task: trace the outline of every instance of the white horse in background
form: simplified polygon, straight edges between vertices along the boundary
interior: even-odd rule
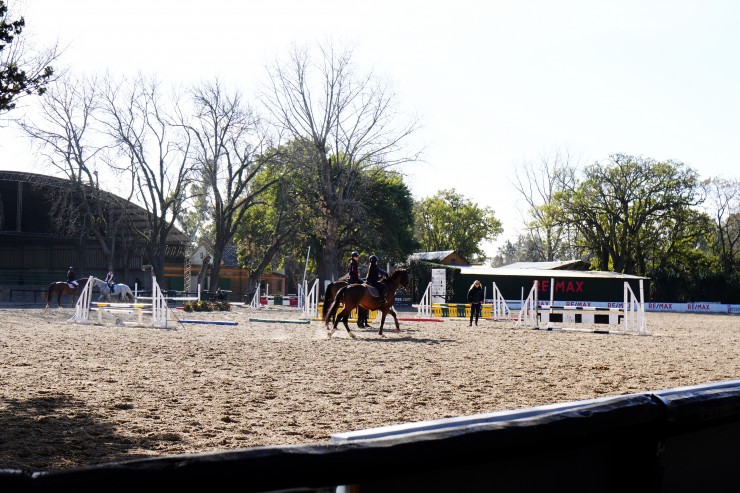
[[[112,293],[111,290],[106,282],[97,278],[93,278],[94,285],[100,290],[101,294],[98,301],[105,299],[110,302],[112,297],[117,298],[120,302],[127,301],[134,302],[135,298],[133,293],[127,284],[117,283],[113,284],[113,289]]]

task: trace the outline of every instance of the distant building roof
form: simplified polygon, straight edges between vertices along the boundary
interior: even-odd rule
[[[460,266],[460,273],[464,275],[481,276],[523,276],[549,278],[547,277],[600,278],[631,279],[648,279],[644,277],[607,271],[591,271],[556,269],[526,268],[512,268],[511,266],[495,268],[483,265],[473,265],[469,266]]]
[[[505,266],[501,266],[500,268],[527,269],[555,270],[589,270],[589,264],[581,260],[569,260],[567,261],[532,262],[516,262]]]
[[[444,251],[440,251],[422,252],[414,253],[409,256],[409,260],[418,260],[449,265],[467,265],[469,264],[468,260],[463,257],[453,250],[446,250]]]

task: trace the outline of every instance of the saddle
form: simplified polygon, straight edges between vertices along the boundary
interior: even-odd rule
[[[366,288],[367,288],[369,293],[375,298],[377,298],[379,302],[384,303],[384,300],[381,298],[379,289],[371,285],[367,284],[365,284]]]

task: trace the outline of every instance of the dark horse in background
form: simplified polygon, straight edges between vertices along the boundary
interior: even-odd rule
[[[49,308],[52,298],[56,295],[58,308],[61,308],[61,299],[62,295],[67,295],[71,296],[74,304],[75,299],[82,291],[88,280],[88,278],[82,278],[78,280],[78,286],[74,289],[70,287],[66,281],[53,282],[49,285],[46,300],[46,308]]]
[[[397,315],[393,306],[396,291],[400,287],[411,290],[409,272],[405,269],[398,269],[382,282],[386,285],[385,298],[379,298],[377,289],[365,284],[352,284],[339,289],[331,306],[324,319],[328,331],[334,331],[341,319],[349,335],[354,338],[356,336],[349,330],[348,319],[350,314],[354,308],[361,307],[370,310],[378,310],[382,312],[379,335],[383,337],[383,327],[387,313],[391,313],[395,322],[396,332],[400,331]],[[339,305],[343,305],[342,311],[337,313]],[[333,319],[333,326],[330,330],[329,324]]]
[[[340,289],[349,285],[346,275],[343,278],[330,284],[326,287],[324,299],[322,306],[322,319],[325,319],[329,309],[336,296],[337,293]],[[361,307],[358,307],[358,311],[357,326],[361,328],[369,327],[367,322],[369,314],[369,311]]]

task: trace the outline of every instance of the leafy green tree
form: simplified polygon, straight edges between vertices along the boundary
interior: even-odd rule
[[[643,275],[647,273],[646,252],[658,250],[669,251],[679,243],[695,241],[696,228],[690,226],[700,220],[690,209],[701,203],[696,172],[683,164],[671,161],[663,162],[637,157],[617,154],[611,156],[608,164],[596,163],[585,168],[583,181],[555,195],[554,205],[561,211],[562,221],[577,230],[584,245],[591,253],[596,268],[630,274]]]
[[[46,91],[46,85],[53,80],[54,71],[50,64],[57,58],[59,54],[55,46],[47,51],[35,53],[28,48],[24,34],[25,22],[24,18],[11,19],[7,4],[4,0],[0,0],[0,113],[11,110],[16,107],[17,100],[25,95],[42,94]]]
[[[263,272],[287,266],[290,273],[286,272],[286,287],[294,285],[296,280],[292,273],[298,268],[292,260],[299,259],[303,264],[305,253],[312,230],[312,222],[317,213],[312,207],[311,195],[307,195],[303,182],[305,178],[301,173],[293,172],[283,173],[283,165],[278,163],[287,156],[299,158],[295,153],[287,152],[292,146],[288,145],[277,153],[277,159],[263,168],[253,179],[254,186],[260,187],[264,184],[270,184],[261,196],[247,211],[238,225],[234,239],[238,247],[240,265],[250,269],[251,288],[256,289]]]
[[[372,173],[365,177],[368,194],[365,217],[355,219],[354,226],[358,231],[356,235],[350,236],[351,240],[346,243],[344,251],[345,259],[357,247],[371,254],[376,254],[382,262],[404,263],[410,254],[419,249],[419,245],[414,236],[414,200],[410,190],[397,173],[388,172]]]
[[[321,212],[316,201],[311,177],[299,171],[283,174],[278,183],[265,194],[263,202],[250,209],[241,224],[237,235],[242,265],[252,268],[252,276],[256,282],[263,271],[275,268],[285,269],[288,286],[301,281],[305,266],[305,256],[309,248],[313,252],[320,247],[320,228],[323,223]],[[412,207],[413,201],[410,191],[397,174],[388,172],[374,172],[363,175],[359,183],[368,196],[363,209],[358,209],[357,215],[342,222],[338,237],[341,258],[346,259],[351,251],[355,249],[376,254],[385,261],[398,262],[405,260],[414,248],[412,222],[413,218]],[[303,159],[304,145],[298,141],[281,148],[278,153],[281,159],[288,156],[297,161]],[[317,264],[316,257],[309,260],[310,272],[316,272]],[[268,179],[271,167],[268,167],[258,180]]]
[[[482,208],[460,194],[454,189],[440,191],[434,196],[419,200],[415,204],[414,208],[415,222],[415,235],[424,251],[454,250],[464,257],[472,261],[477,260],[485,256],[480,244],[485,240],[494,241],[503,230],[501,222],[496,218],[492,209],[488,207]]]
[[[547,261],[542,256],[541,244],[539,244],[535,238],[528,234],[519,234],[515,243],[508,240],[498,249],[497,253],[492,260],[492,265],[495,267],[505,266],[517,262],[538,262]]]

